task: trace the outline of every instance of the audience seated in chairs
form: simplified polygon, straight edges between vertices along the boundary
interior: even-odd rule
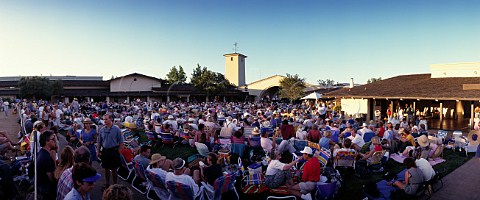
[[[311,148],[309,147],[305,147],[303,151],[301,151],[303,159],[307,161],[304,165],[303,169],[302,182],[292,186],[289,190],[290,193],[300,198],[302,195],[308,194],[312,192],[316,189],[316,185],[320,178],[321,171],[320,164],[319,160],[315,157],[313,157],[313,152]]]
[[[268,165],[265,176],[265,185],[269,188],[271,189],[280,187],[281,185],[285,185],[290,188],[292,186],[293,186],[292,174],[289,170],[302,158],[299,158],[287,164],[280,162],[281,157],[281,153],[279,152],[275,152],[275,150],[272,154],[272,158]]]
[[[355,168],[355,164],[357,152],[353,149],[351,147],[352,144],[350,139],[345,139],[343,143],[343,148],[335,148],[333,152],[334,160],[334,168],[338,166],[348,167],[352,167]]]
[[[307,134],[306,129],[303,125],[299,125],[297,129],[295,138],[301,140],[307,140]]]
[[[198,131],[195,132],[195,137],[194,142],[197,142],[205,144],[209,149],[210,150],[211,150],[210,135],[209,133],[208,133],[204,130],[205,126],[204,124],[199,124],[198,127]]]
[[[215,180],[223,175],[222,168],[220,164],[218,162],[218,157],[216,153],[210,152],[207,157],[206,162],[208,163],[204,164],[200,163],[200,172],[202,180],[205,181],[212,186],[214,185]]]
[[[245,150],[245,138],[240,130],[237,131],[235,131],[232,138],[231,139],[232,144],[231,148],[231,152],[236,154],[242,158]]]
[[[320,148],[330,149],[328,150],[333,151],[333,147],[334,147],[336,143],[334,142],[333,141],[331,137],[332,136],[332,132],[328,130],[323,133],[323,137],[321,138],[319,142]]]
[[[261,145],[264,150],[269,153],[271,153],[272,149],[274,149],[279,152],[282,153],[286,151],[290,151],[288,152],[293,153],[296,151],[294,147],[289,144],[287,140],[282,140],[280,144],[278,146],[275,141],[276,139],[275,134],[272,138],[272,140],[268,138],[268,132],[262,135],[261,141]]]
[[[173,160],[173,164],[174,172],[168,172],[165,179],[167,187],[170,191],[170,199],[175,199],[179,194],[181,197],[180,191],[177,190],[177,187],[181,187],[183,190],[185,186],[192,189],[191,194],[187,194],[194,196],[192,197],[198,196],[199,192],[199,188],[198,184],[200,180],[199,174],[199,170],[195,170],[193,178],[190,176],[191,170],[185,167],[186,162],[181,158],[177,158]]]
[[[313,142],[318,143],[321,137],[321,134],[319,130],[318,129],[318,125],[314,124],[311,130],[309,130],[307,137],[308,141],[309,141]]]
[[[357,130],[353,128],[352,127],[351,132],[350,130],[351,136],[347,137],[352,141],[352,148],[358,151],[360,151],[365,143],[361,135],[357,133]]]
[[[156,153],[152,155],[152,158],[149,164],[150,164],[148,168],[150,170],[157,169],[161,169],[165,171],[166,172],[173,170],[172,165],[173,165],[173,161],[169,159],[165,159],[167,158],[158,153]]]
[[[379,137],[373,137],[371,141],[372,141],[373,149],[364,154],[360,153],[361,158],[362,156],[361,160],[367,160],[372,157],[375,152],[382,152],[383,150],[380,141]]]
[[[414,151],[410,151],[409,153],[409,157],[416,158],[415,163],[417,167],[417,168],[421,170],[424,178],[424,181],[430,181],[436,174],[436,173],[431,164],[425,159],[421,157],[421,153]]]
[[[416,195],[419,188],[424,181],[424,176],[421,170],[416,166],[414,158],[408,158],[404,159],[404,164],[406,165],[407,169],[405,173],[405,181],[400,181],[390,182],[387,184],[392,185],[398,187],[398,188],[403,190],[406,194],[411,195]]]
[[[408,130],[404,129],[399,129],[399,130],[398,134],[402,136],[401,137],[399,140],[399,145],[398,143],[399,148],[399,152],[403,152],[407,146],[415,146],[415,140],[413,136],[412,136]]]
[[[252,133],[248,139],[248,143],[249,147],[254,148],[261,147],[260,140],[261,136],[260,138],[260,133],[258,128],[256,126],[252,131]]]
[[[146,169],[150,163],[150,159],[149,159],[151,152],[151,147],[147,145],[142,145],[140,149],[140,154],[135,156],[133,160],[139,163]]]

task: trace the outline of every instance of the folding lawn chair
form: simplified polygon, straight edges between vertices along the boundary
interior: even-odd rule
[[[174,140],[174,136],[172,134],[168,133],[160,133],[160,134],[162,141],[163,145],[162,147],[166,145],[172,145],[173,148],[175,148],[175,146],[176,146],[178,142]]]
[[[336,155],[334,159],[333,167],[335,168],[338,167],[351,167],[354,169],[355,169],[355,165],[357,154],[355,151],[341,150],[339,150]]]
[[[149,195],[150,191],[153,190],[160,199],[167,199],[169,196],[169,194],[165,184],[165,179],[161,177],[166,177],[167,172],[161,169],[157,169],[156,171],[164,174],[158,174],[152,171],[147,170],[146,174],[147,180],[149,180],[150,187],[146,194],[146,195],[149,200],[153,199],[149,197]]]
[[[138,162],[132,161],[132,163],[134,167],[135,175],[134,179],[133,179],[131,184],[132,188],[133,188],[139,192],[139,193],[144,194],[146,193],[148,189],[147,185],[148,185],[146,176],[145,175],[145,170],[143,166]],[[140,179],[141,183],[141,185],[147,187],[147,190],[145,191],[143,191],[136,186],[135,185],[135,180],[138,180],[136,179]]]
[[[188,185],[183,184],[178,182],[170,181],[169,181],[165,183],[170,194],[169,199],[191,200],[195,200],[201,193],[201,189],[197,194],[194,194],[194,192],[193,188]]]
[[[235,174],[233,173],[231,174],[227,174],[216,179],[213,187],[204,182],[202,182],[202,186],[206,199],[211,200],[219,200],[221,199],[223,194],[229,191],[233,190],[235,193],[237,197],[239,200],[239,196],[235,188]]]

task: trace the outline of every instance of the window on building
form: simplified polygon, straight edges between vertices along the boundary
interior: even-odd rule
[[[231,61],[233,61],[233,57],[231,57]]]

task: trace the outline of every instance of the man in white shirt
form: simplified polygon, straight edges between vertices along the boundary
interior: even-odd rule
[[[165,124],[169,124],[173,131],[177,131],[178,129],[178,124],[176,120],[174,119],[173,115],[169,115],[166,121],[163,122],[164,126]]]
[[[352,145],[355,150],[360,151],[362,147],[365,143],[362,136],[359,134],[358,134],[356,130],[352,128],[351,131],[351,136],[347,137],[352,141]]]
[[[424,178],[425,181],[428,181],[432,179],[435,175],[436,174],[433,168],[429,162],[426,159],[422,158],[420,152],[415,162],[416,166],[422,171]],[[412,152],[414,151],[409,151]]]
[[[168,172],[165,178],[165,182],[167,183],[170,181],[183,184],[192,187],[194,195],[195,196],[199,193],[199,188],[197,184],[194,179],[190,176],[189,177],[190,171],[191,170],[185,167],[186,162],[182,159],[180,158],[176,158],[173,162],[174,172]],[[169,199],[173,199],[171,195]]]

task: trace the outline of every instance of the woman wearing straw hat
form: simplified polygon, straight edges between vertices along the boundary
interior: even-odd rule
[[[430,145],[427,136],[423,135],[421,135],[421,136],[417,138],[417,143],[419,144],[421,151],[421,158],[427,159],[430,152]]]
[[[252,133],[248,138],[248,144],[249,148],[253,149],[256,148],[260,147],[260,133],[259,128],[255,127],[254,129],[253,127]]]
[[[92,129],[91,127],[93,123],[90,118],[86,118],[83,122],[84,125],[84,129],[81,130],[80,137],[80,142],[88,148],[91,154],[91,161],[97,161],[96,153],[95,142],[97,138],[97,133],[96,129]]]
[[[169,172],[172,168],[172,160],[166,159],[166,156],[162,156],[161,154],[157,153],[156,153],[152,155],[148,168],[149,169],[152,171],[156,171],[153,169],[161,169],[167,172]]]

